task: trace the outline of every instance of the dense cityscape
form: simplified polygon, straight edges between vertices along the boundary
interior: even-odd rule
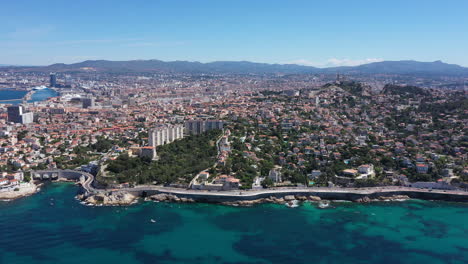
[[[21,182],[29,189],[34,179],[33,171],[61,169],[79,170],[94,174],[98,185],[116,188],[147,184],[216,191],[241,189],[245,190],[278,187],[347,187],[408,186],[421,188],[453,190],[466,188],[468,177],[466,145],[467,101],[465,88],[453,89],[417,87],[416,83],[398,79],[385,83],[381,79],[336,75],[300,75],[158,74],[105,74],[87,69],[83,72],[43,73],[39,72],[3,71],[1,81],[3,87],[28,90],[28,95],[44,88],[53,90],[59,95],[43,101],[13,105],[4,102],[0,116],[2,121],[0,145],[3,190],[17,189]]]
[[[468,1],[406,0],[379,1],[371,0],[284,1],[260,0],[168,0],[136,1],[103,0],[57,1],[1,1],[0,21],[0,263],[21,264],[156,264],[468,264]]]

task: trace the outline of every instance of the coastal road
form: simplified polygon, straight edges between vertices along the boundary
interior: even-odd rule
[[[107,192],[128,192],[133,193],[152,192],[156,192],[172,194],[189,195],[227,197],[253,198],[257,196],[274,195],[282,194],[286,195],[303,194],[335,193],[367,195],[378,193],[404,192],[436,194],[456,195],[468,197],[468,192],[461,190],[435,190],[395,186],[380,187],[358,188],[340,188],[318,187],[295,187],[273,188],[258,190],[242,190],[220,191],[195,190],[152,185],[138,185],[132,188],[110,189],[100,189],[93,187],[94,176],[88,173],[80,172],[85,178],[81,184],[85,191],[92,194],[95,194]]]
[[[408,192],[442,194],[447,194],[467,196],[468,198],[468,192],[462,191],[446,190],[436,190],[422,189],[407,187],[397,187],[393,186],[385,187],[357,188],[330,188],[326,187],[296,188],[281,188],[258,190],[246,190],[224,191],[215,191],[193,190],[160,186],[141,185],[133,188],[128,188],[120,189],[121,191],[132,192],[144,192],[155,191],[163,193],[190,195],[215,196],[238,197],[244,197],[246,198],[251,197],[282,194],[287,195],[301,194],[308,193],[312,194],[317,193],[339,193],[348,194],[371,195],[375,193],[398,192]]]

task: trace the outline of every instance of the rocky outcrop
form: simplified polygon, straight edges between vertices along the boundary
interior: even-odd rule
[[[355,201],[354,199],[354,202],[361,203],[367,203],[371,202],[371,200],[368,196],[364,196],[364,197],[356,199]]]
[[[281,204],[285,202],[285,199],[283,198],[279,198],[273,197],[273,203],[281,203]]]
[[[295,198],[296,196],[296,200],[303,201],[304,201],[308,200],[307,196],[296,195]]]
[[[311,196],[313,195],[309,196],[308,198],[310,201],[314,201],[317,202],[323,200],[321,198],[317,196]]]
[[[359,198],[354,200],[354,202],[361,203],[366,203],[378,201],[401,201],[410,199],[410,197],[406,195],[393,195],[389,196],[377,196],[376,198],[372,199],[370,197],[366,196]]]
[[[134,203],[138,197],[132,194],[125,192],[111,192],[107,193],[101,193],[89,195],[83,194],[77,196],[77,198],[83,201],[87,204],[94,205],[129,205]]]
[[[159,193],[145,198],[146,201],[150,200],[160,202],[192,203],[196,202],[213,203],[235,206],[250,206],[258,204],[267,203],[284,204],[294,202],[304,202],[308,201],[313,202],[320,202],[325,200],[320,197],[315,195],[301,194],[295,194],[273,195],[266,197],[259,198],[237,197],[233,197],[219,196],[221,197],[211,196],[207,197],[202,195],[191,195],[167,193]],[[77,198],[88,204],[97,205],[127,205],[135,202],[138,196],[120,191],[118,192],[114,192],[91,194],[87,194],[79,195]],[[376,201],[399,201],[409,199],[407,195],[388,194],[384,195],[368,194],[370,195],[356,195],[353,197],[345,197],[346,199],[359,203],[368,203]]]
[[[243,200],[235,201],[223,202],[220,204],[235,206],[251,206],[257,204],[268,203],[283,204],[294,201],[311,201],[315,202],[321,200],[321,198],[317,196],[308,196],[310,197],[299,195],[287,195],[283,197],[279,197],[271,196],[267,198],[263,198],[251,200]]]
[[[171,194],[160,193],[149,197],[150,200],[161,202],[163,201],[172,202],[193,203],[195,200],[191,198],[178,197],[178,196]]]
[[[297,201],[308,201],[317,202],[322,200],[319,196],[291,195],[285,195],[284,197],[280,197],[272,196],[266,198],[250,199],[243,199],[228,201],[211,202],[215,203],[219,203],[224,205],[237,206],[252,206],[258,204],[269,203],[280,204],[284,204],[288,202]],[[179,202],[184,203],[203,202],[207,202],[204,200],[198,200],[194,198],[181,197],[173,194],[165,193],[160,193],[151,196],[145,199],[160,202]]]
[[[395,195],[391,196],[380,196],[375,200],[380,201],[401,201],[410,199],[410,197],[406,195]]]
[[[17,199],[23,197],[29,196],[37,192],[38,190],[38,185],[36,185],[32,183],[28,183],[26,184],[22,184],[11,189],[13,190],[9,191],[4,191],[0,192],[0,199],[5,200],[12,200]]]
[[[283,198],[279,198],[272,196],[271,197],[265,198],[256,199],[252,200],[243,200],[233,201],[223,202],[220,204],[235,206],[251,206],[257,204],[268,203],[283,204],[285,203],[285,199]]]

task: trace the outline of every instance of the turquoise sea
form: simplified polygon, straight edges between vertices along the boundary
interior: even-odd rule
[[[429,201],[385,202],[364,205],[351,203],[332,203],[333,208],[319,209],[313,204],[307,203],[297,208],[268,204],[251,207],[233,207],[205,204],[182,204],[143,202],[127,207],[85,207],[73,198],[79,188],[72,184],[54,183],[46,186],[36,195],[9,202],[0,202],[0,263],[207,263],[372,263],[376,264],[391,263],[468,263],[468,204]]]
[[[25,96],[27,92],[25,91],[19,91],[8,89],[2,89],[4,90],[0,90],[0,100],[20,99],[18,100],[11,101],[5,102],[0,102],[0,104],[12,104],[14,105],[22,103],[21,97],[22,98]],[[50,97],[54,97],[59,95],[58,94],[55,90],[47,88],[46,89],[40,90],[35,91],[32,95],[30,100],[27,101],[30,102],[34,102],[43,101]]]

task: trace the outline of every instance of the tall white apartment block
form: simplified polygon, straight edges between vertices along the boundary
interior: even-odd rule
[[[194,134],[196,135],[201,134],[207,131],[215,129],[219,129],[222,130],[224,126],[224,121],[218,120],[189,120],[185,122],[185,128],[187,132],[187,134]]]
[[[149,145],[154,147],[170,143],[178,139],[180,139],[184,137],[184,126],[182,125],[163,125],[150,130],[149,133]]]

